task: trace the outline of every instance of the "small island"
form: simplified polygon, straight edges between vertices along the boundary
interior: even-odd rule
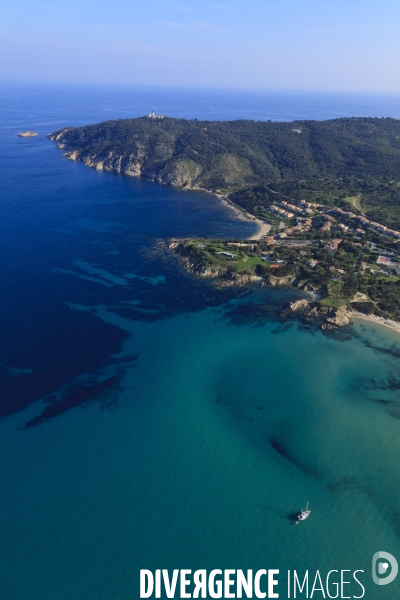
[[[19,137],[24,137],[22,138],[29,137],[33,137],[38,136],[38,133],[33,131],[28,130],[28,131],[21,132],[16,135]]]

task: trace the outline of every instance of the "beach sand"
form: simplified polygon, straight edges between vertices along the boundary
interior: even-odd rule
[[[400,334],[400,323],[395,321],[374,315],[366,315],[359,312],[354,311],[349,314],[351,319],[365,320],[390,329]]]
[[[255,222],[259,227],[259,231],[248,239],[252,240],[257,241],[261,239],[263,237],[269,234],[271,228],[270,224],[266,222],[256,218],[252,218],[251,220]]]
[[[259,229],[254,235],[248,238],[250,240],[259,241],[263,236],[268,235],[271,229],[271,225],[265,221],[261,220],[246,212],[229,201],[225,195],[216,193],[215,195],[227,206],[234,212],[236,217],[242,220],[246,221],[250,221],[256,223]]]

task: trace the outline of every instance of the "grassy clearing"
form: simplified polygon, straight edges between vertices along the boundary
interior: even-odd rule
[[[265,266],[265,263],[259,256],[254,254],[255,255],[248,255],[245,259],[238,261],[233,261],[233,260],[230,262],[234,262],[234,266],[235,270],[239,270],[245,268],[250,268],[254,267],[258,264],[264,264]]]
[[[193,254],[198,256],[204,264],[211,266],[219,266],[233,269],[234,271],[238,272],[244,269],[249,269],[253,270],[257,264],[265,264],[258,254],[252,253],[247,254],[239,248],[231,247],[226,243],[222,242],[212,242],[204,240],[202,241],[191,243],[190,245],[193,250]],[[231,258],[227,256],[221,256],[218,252],[227,252],[233,254],[235,258]]]
[[[364,214],[361,204],[361,194],[357,194],[359,195],[346,197],[344,200],[349,203],[352,208]]]
[[[329,282],[327,288],[328,286],[328,293],[326,297],[319,301],[319,304],[324,307],[333,308],[337,308],[346,306],[347,302],[341,295],[341,290],[342,286],[341,282]]]
[[[383,280],[386,282],[397,282],[399,278],[393,275],[392,276],[378,275],[377,278],[377,280]]]

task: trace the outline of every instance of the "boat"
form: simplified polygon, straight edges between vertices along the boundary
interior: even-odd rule
[[[309,503],[307,502],[306,508],[304,511],[303,508],[300,514],[299,514],[297,518],[298,518],[297,524],[300,522],[298,521],[303,521],[307,519],[309,516],[312,510],[308,509],[308,505]]]

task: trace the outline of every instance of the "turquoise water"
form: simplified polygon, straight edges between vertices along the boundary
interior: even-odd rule
[[[4,598],[138,598],[138,568],[215,568],[344,569],[365,569],[369,577],[371,556],[379,547],[398,555],[399,422],[375,400],[382,397],[395,402],[399,395],[386,387],[399,359],[366,347],[361,337],[341,342],[297,330],[297,326],[276,333],[276,324],[270,322],[261,327],[225,323],[223,307],[150,324],[133,323],[107,312],[100,317],[130,331],[122,350],[128,357],[140,352],[136,368],[129,370],[120,385],[118,408],[89,406],[20,433],[26,415],[16,414],[1,423],[1,439],[8,452],[1,457],[3,508],[0,516],[5,552],[2,559]],[[379,348],[400,350],[398,340],[366,329],[362,332]],[[287,518],[303,504],[309,498],[313,511],[311,519],[300,527]],[[397,597],[384,588],[379,596],[365,577],[370,598]],[[270,440],[278,440],[285,457],[274,449]]]
[[[12,600],[125,600],[139,598],[139,569],[281,569],[281,597],[286,597],[284,570],[362,570],[367,599],[398,598],[398,582],[377,588],[371,581],[371,557],[380,549],[400,558],[400,483],[397,463],[400,449],[399,337],[391,331],[359,321],[339,339],[294,322],[281,323],[276,313],[293,292],[254,288],[250,291],[218,290],[184,275],[165,255],[158,242],[174,235],[245,236],[251,231],[208,195],[181,192],[146,182],[99,173],[64,160],[43,136],[26,143],[4,128],[0,132],[2,205],[1,363],[0,473],[2,489],[0,519],[3,552],[0,567],[2,597]],[[297,527],[292,518],[308,500],[312,509],[310,519]],[[42,109],[43,133],[55,115]],[[19,121],[29,118],[21,107]],[[267,317],[259,305],[270,307]],[[56,119],[66,119],[61,109]]]

